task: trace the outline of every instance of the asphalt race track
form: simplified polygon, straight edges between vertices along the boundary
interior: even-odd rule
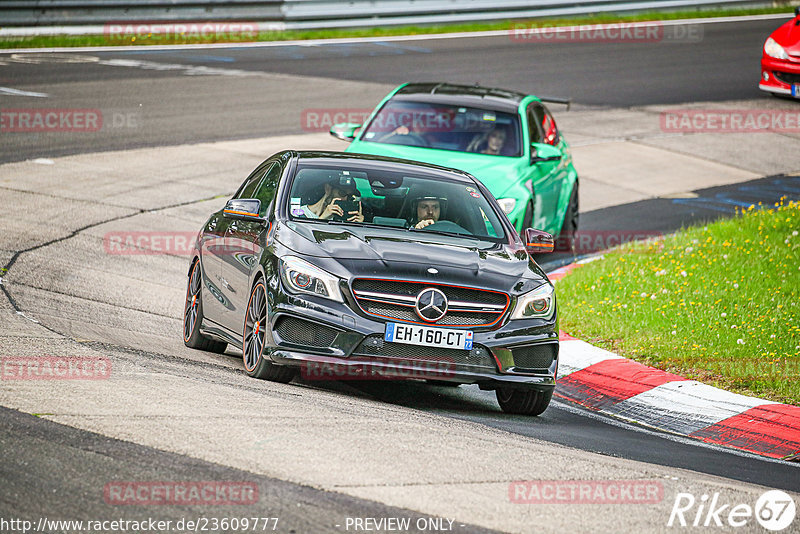
[[[533,43],[514,41],[507,35],[493,37],[250,48],[145,50],[127,49],[114,52],[86,52],[61,55],[25,55],[21,63],[1,53],[0,86],[52,94],[46,99],[0,96],[4,106],[49,105],[102,110],[107,116],[103,139],[90,134],[31,137],[13,136],[0,147],[0,162],[94,151],[303,133],[309,131],[301,119],[303,109],[370,110],[393,86],[410,81],[439,81],[507,87],[544,96],[570,98],[580,105],[619,107],[768,98],[757,89],[762,42],[777,25],[775,20],[738,23],[692,25],[702,40],[693,42],[597,43]],[[197,68],[218,70],[219,76],[203,76]],[[110,127],[115,113],[120,119],[116,127]],[[123,118],[132,116],[133,126]]]
[[[396,84],[414,79],[495,85],[574,100],[574,111],[553,110],[573,148],[586,197],[582,198],[581,229],[597,233],[634,230],[665,234],[688,224],[731,215],[736,207],[800,197],[800,134],[774,132],[668,136],[657,127],[660,112],[690,106],[798,111],[798,103],[765,96],[756,89],[761,45],[778,20],[695,25],[692,42],[522,44],[506,36],[256,47],[0,54],[0,86],[30,93],[26,97],[0,91],[2,111],[47,107],[96,110],[104,120],[101,130],[80,132],[0,132],[0,199],[7,215],[0,216],[1,356],[81,356],[106,358],[113,370],[108,381],[0,381],[0,518],[171,520],[232,517],[278,518],[277,532],[353,532],[352,518],[410,517],[411,531],[616,532],[664,531],[677,493],[718,494],[724,502],[752,504],[769,487],[800,494],[800,464],[769,460],[663,434],[556,400],[536,419],[501,414],[491,392],[408,383],[294,381],[290,386],[251,380],[241,370],[241,354],[210,355],[182,347],[180,327],[188,257],[178,254],[116,255],[103,248],[104,236],[113,231],[196,231],[255,165],[280,147],[343,147],[310,122],[309,112],[364,112]],[[664,496],[654,505],[518,504],[509,498],[509,484],[517,480],[587,480],[658,480]],[[258,487],[258,502],[248,505],[121,506],[109,501],[103,489],[116,481],[188,481],[246,481]],[[631,166],[608,173],[616,154]],[[674,158],[674,168],[653,164],[658,157]],[[558,255],[541,261],[554,266],[568,259]],[[51,532],[78,531],[53,525]],[[743,531],[757,531],[753,521]]]

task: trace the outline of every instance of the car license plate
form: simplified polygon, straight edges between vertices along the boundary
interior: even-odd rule
[[[792,87],[792,96],[796,98],[800,98],[800,84],[793,84]]]
[[[455,330],[405,324],[387,323],[385,331],[385,341],[432,347],[461,349],[466,350],[471,350],[473,345],[473,332],[468,330]]]

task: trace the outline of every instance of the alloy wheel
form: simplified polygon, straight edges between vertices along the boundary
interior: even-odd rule
[[[265,342],[265,331],[267,314],[266,297],[265,289],[263,283],[257,283],[251,294],[246,314],[244,331],[243,358],[246,370],[250,372],[254,371],[262,356]]]
[[[188,341],[191,337],[196,327],[200,302],[200,294],[201,286],[199,261],[193,267],[191,276],[188,284],[186,298],[184,317],[184,341]]]

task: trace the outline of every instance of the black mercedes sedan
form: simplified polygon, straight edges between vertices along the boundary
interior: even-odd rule
[[[539,415],[547,408],[553,392],[558,362],[558,329],[554,288],[530,254],[552,251],[552,235],[526,228],[523,241],[487,189],[471,175],[452,169],[399,159],[343,153],[283,151],[268,158],[251,173],[223,209],[212,214],[199,233],[189,268],[183,327],[184,342],[189,347],[222,353],[229,343],[242,350],[244,367],[249,376],[289,383],[299,372],[307,380],[366,379],[425,380],[442,385],[476,384],[482,389],[495,390],[499,405],[506,413]]]

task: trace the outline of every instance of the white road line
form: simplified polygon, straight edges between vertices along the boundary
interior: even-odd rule
[[[5,87],[0,87],[0,95],[7,96],[16,96],[31,97],[46,98],[50,95],[46,93],[27,91]]]
[[[81,51],[92,52],[111,52],[125,50],[147,51],[170,50],[248,48],[256,48],[302,46],[314,46],[326,44],[348,44],[413,41],[508,36],[514,31],[510,28],[505,30],[484,31],[375,37],[320,39],[232,43],[223,43],[164,45],[108,46],[84,47],[68,47],[11,49],[6,52],[23,53],[37,52],[44,53]],[[634,23],[639,27],[654,27],[696,24],[710,24],[784,19],[788,20],[792,18],[792,13],[779,13],[775,14],[687,19],[659,21],[644,21]],[[580,26],[588,31],[608,27],[607,23],[606,24]],[[573,26],[547,28],[550,32],[572,31]],[[6,35],[0,28],[0,37]]]
[[[229,69],[209,67],[201,65],[191,65],[164,63],[140,60],[118,59],[97,61],[101,65],[134,68],[140,68],[145,70],[166,71],[177,71],[181,72],[185,75],[197,75],[250,77],[263,75],[264,73],[260,71],[249,71],[237,69]]]

